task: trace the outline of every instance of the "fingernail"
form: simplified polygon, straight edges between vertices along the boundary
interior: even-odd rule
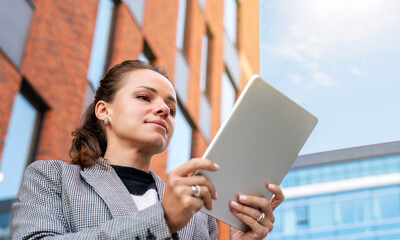
[[[219,169],[221,167],[216,163],[214,163],[215,168]]]
[[[239,206],[240,205],[236,202],[235,201],[231,201],[231,205],[235,207]]]
[[[216,191],[215,196],[216,201],[218,198],[218,193]]]
[[[240,201],[246,201],[248,199],[247,196],[244,195],[240,195],[239,198]]]
[[[277,187],[275,184],[268,184],[270,188],[275,190]]]

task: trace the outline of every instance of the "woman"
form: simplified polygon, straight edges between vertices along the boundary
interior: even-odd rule
[[[85,112],[81,125],[73,134],[74,138],[70,153],[72,160],[72,165],[56,160],[35,162],[28,167],[25,173],[23,183],[14,206],[14,215],[11,226],[11,235],[13,239],[35,239],[46,237],[69,239],[217,239],[217,227],[215,219],[197,210],[204,206],[208,209],[212,209],[212,199],[217,199],[217,194],[212,183],[203,176],[193,176],[196,170],[218,171],[219,166],[208,159],[192,159],[171,173],[165,183],[154,173],[149,170],[152,156],[166,150],[174,131],[174,119],[177,107],[176,93],[165,72],[156,67],[137,60],[124,62],[111,68],[101,82],[93,102]],[[230,203],[232,213],[248,225],[250,230],[246,233],[233,229],[233,239],[263,239],[272,229],[274,218],[272,212],[283,200],[283,194],[278,186],[268,184],[268,188],[275,196],[270,200],[254,196],[240,196],[237,200]]]

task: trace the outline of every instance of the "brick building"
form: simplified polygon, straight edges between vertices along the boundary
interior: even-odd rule
[[[200,157],[225,118],[239,93],[251,75],[259,73],[260,66],[259,45],[259,23],[258,0],[87,0],[83,1],[19,0],[5,0],[0,3],[0,167],[0,238],[8,236],[11,203],[16,196],[26,165],[35,160],[59,159],[69,161],[68,154],[71,142],[71,133],[78,124],[84,108],[92,99],[101,77],[109,67],[126,59],[140,59],[160,65],[166,68],[176,88],[180,110],[176,120],[176,133],[168,151],[155,157],[152,162],[152,169],[165,179],[167,172],[192,157]],[[220,239],[228,239],[228,228],[220,223]],[[179,151],[173,147],[179,145]]]

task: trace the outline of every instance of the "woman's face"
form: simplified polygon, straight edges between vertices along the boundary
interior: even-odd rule
[[[151,70],[145,69],[135,70],[127,74],[122,81],[123,85],[117,92],[113,101],[108,106],[109,119],[111,124],[107,134],[108,141],[116,138],[118,144],[126,144],[132,147],[136,148],[156,154],[165,151],[173,134],[174,130],[175,113],[177,108],[176,93],[170,81],[160,74]],[[112,138],[109,137],[111,133]]]

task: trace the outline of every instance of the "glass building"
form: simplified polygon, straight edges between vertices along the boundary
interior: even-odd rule
[[[273,230],[266,239],[292,240],[309,239],[379,240],[388,239],[400,239],[400,141],[318,153],[299,156],[292,168],[283,181],[281,185],[287,199],[275,211],[276,222]]]

